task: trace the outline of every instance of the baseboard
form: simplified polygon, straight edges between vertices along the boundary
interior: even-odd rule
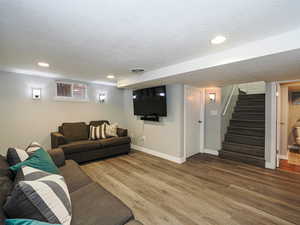
[[[279,159],[288,160],[288,155],[278,155],[278,157]]]
[[[265,168],[270,169],[274,169],[272,170],[276,169],[276,165],[272,164],[274,163],[268,162],[266,160],[265,164]]]
[[[219,151],[218,150],[208,149],[203,149],[203,151],[201,152],[205,153],[218,156],[219,155]]]
[[[186,161],[185,160],[183,157],[177,157],[169,155],[164,153],[158,152],[154,150],[150,149],[140,146],[132,144],[131,143],[131,148],[135,150],[136,150],[152,155],[168,160],[176,163],[180,164]]]

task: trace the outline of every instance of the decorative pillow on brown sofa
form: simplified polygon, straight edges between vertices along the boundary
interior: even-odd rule
[[[90,129],[90,138],[88,139],[93,140],[102,139],[106,138],[106,126],[109,126],[105,123],[101,124],[103,125],[97,126],[92,126],[91,124]]]
[[[106,136],[115,137],[119,136],[117,135],[118,125],[117,123],[113,123],[115,124],[107,125],[105,130],[106,132]]]

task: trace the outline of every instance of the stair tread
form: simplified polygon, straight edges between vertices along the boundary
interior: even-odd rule
[[[253,105],[255,106],[251,105],[236,105],[236,107],[241,108],[261,108],[265,107],[264,103],[263,105]]]
[[[248,115],[265,115],[265,112],[250,112],[238,113],[234,112],[236,113],[232,113],[235,114]]]
[[[226,134],[227,137],[227,135],[233,137],[231,136],[240,137],[246,138],[245,137],[252,139],[250,138],[255,139],[263,139],[266,137],[262,136],[264,137],[258,136],[245,135],[241,134]]]
[[[232,154],[236,155],[240,157],[250,158],[258,160],[263,160],[263,161],[265,160],[264,157],[255,156],[241,153],[236,152],[228,151],[222,149],[221,151],[228,152]]]
[[[232,129],[230,128],[235,129],[239,129],[254,130],[263,131],[266,129],[264,128],[256,127],[258,128],[254,127],[247,127],[235,126],[231,126],[227,129]]]
[[[249,122],[265,122],[265,120],[250,119],[241,119],[243,118],[239,119],[241,118],[235,119],[234,118],[230,120],[234,121]]]
[[[259,94],[252,94],[240,95],[243,96],[247,96],[256,97],[261,96],[265,96],[265,93],[261,93]]]
[[[250,148],[258,150],[260,150],[264,151],[264,147],[261,146],[251,145],[244,144],[232,142],[231,142],[226,141],[222,143],[226,145],[230,145],[237,146],[243,148]]]
[[[266,158],[257,156],[244,154],[243,153],[235,152],[227,151],[222,149],[221,151],[227,152],[229,153],[240,157],[243,158],[253,159],[261,161],[265,161],[265,159]]]

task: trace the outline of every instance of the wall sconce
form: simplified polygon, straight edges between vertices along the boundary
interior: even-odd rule
[[[209,93],[208,95],[209,99],[209,103],[215,103],[216,101],[216,93]]]
[[[41,89],[39,88],[32,88],[32,99],[35,100],[40,100],[41,98]]]
[[[106,97],[107,97],[105,92],[101,92],[100,94],[99,92],[99,103],[104,103],[106,99]]]

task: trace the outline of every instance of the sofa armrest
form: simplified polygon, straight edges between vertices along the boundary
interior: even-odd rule
[[[48,150],[48,152],[52,159],[58,168],[59,167],[64,166],[65,164],[65,156],[63,150],[60,148],[56,148],[54,149]]]
[[[67,140],[66,139],[61,133],[57,132],[52,132],[51,135],[51,147],[54,148],[58,148],[60,145],[67,144]]]
[[[117,128],[117,135],[120,137],[124,137],[128,136],[128,130],[126,129],[121,128]]]

